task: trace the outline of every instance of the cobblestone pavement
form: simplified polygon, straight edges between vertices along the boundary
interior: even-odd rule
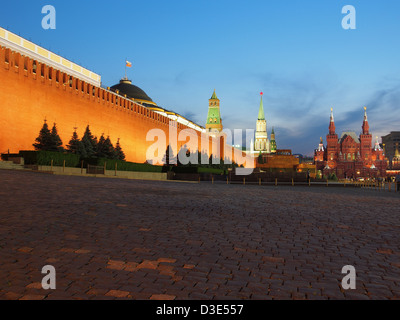
[[[158,182],[62,176],[39,173],[0,170],[0,299],[395,299],[400,297],[400,194],[351,188],[250,186],[201,183]],[[344,291],[341,287],[343,265],[353,265],[357,272],[357,289]],[[41,289],[42,268],[47,264],[56,268],[56,290]]]

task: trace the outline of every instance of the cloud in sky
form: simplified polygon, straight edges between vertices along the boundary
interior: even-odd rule
[[[371,134],[380,137],[387,134],[391,131],[400,130],[400,117],[399,113],[400,101],[400,79],[385,79],[376,85],[376,90],[369,95],[366,105]],[[354,126],[357,122],[357,118],[361,119],[361,111],[353,110],[346,113],[343,118],[339,123],[342,127]],[[361,126],[358,120],[358,130]]]

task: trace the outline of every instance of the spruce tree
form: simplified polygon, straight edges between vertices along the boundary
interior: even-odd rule
[[[162,161],[164,164],[164,166],[175,165],[177,164],[176,157],[174,155],[173,150],[171,145],[168,145],[167,149],[166,150],[165,154]]]
[[[82,150],[81,142],[78,137],[78,135],[75,127],[75,131],[73,133],[72,137],[69,142],[67,146],[67,151],[74,154],[80,154],[81,148]]]
[[[258,162],[259,164],[263,164],[264,162],[263,157],[261,151],[260,152],[258,158]]]
[[[207,152],[203,151],[200,154],[199,152],[198,161],[199,165],[201,165],[203,167],[208,167],[209,163],[209,157]]]
[[[50,138],[50,142],[49,151],[60,152],[64,151],[63,150],[62,145],[62,141],[59,135],[57,129],[56,124],[55,122],[51,131]]]
[[[209,158],[209,162],[208,167],[213,168],[214,166],[213,162],[214,156],[212,153]]]
[[[86,136],[92,145],[93,148],[96,149],[98,141],[97,142],[97,137],[93,136],[93,134],[92,134],[89,126],[88,124],[85,130],[84,135],[85,136]]]
[[[218,164],[219,169],[220,169],[224,170],[226,166],[225,167],[225,163],[224,159],[221,158],[220,161],[219,166]]]
[[[190,152],[187,147],[186,145],[183,145],[179,151],[178,153],[177,160],[178,160],[177,163],[178,166],[184,166],[184,165],[181,161],[182,158],[183,160],[185,156],[186,157],[190,156]]]
[[[120,139],[118,138],[115,149],[116,155],[116,159],[124,161],[125,159],[125,155],[120,145]]]
[[[192,156],[194,160],[193,159],[193,164],[192,162],[189,164],[193,165],[198,166],[200,165],[199,158],[199,152],[196,148],[196,151],[193,152]]]
[[[93,147],[88,137],[87,136],[83,136],[81,142],[82,149],[81,150],[80,154],[83,159],[87,159],[92,158],[95,154],[95,150],[93,150]]]
[[[114,147],[108,135],[104,142],[104,153],[106,158],[111,159],[115,159],[116,157],[116,152]]]
[[[102,134],[99,139],[98,144],[97,142],[96,155],[99,158],[107,158],[106,152],[106,148],[105,143],[106,139],[104,138],[104,134]]]
[[[91,141],[93,148],[95,151],[97,150],[98,140],[97,136],[94,136],[92,141]]]
[[[41,150],[45,150],[45,151],[49,150],[49,149],[51,145],[51,133],[48,127],[47,122],[48,121],[44,120],[44,123],[40,131],[39,136],[35,139],[36,143],[33,144],[34,148],[38,151]]]
[[[97,145],[98,144],[97,139],[92,134],[90,130],[89,125],[87,125],[87,126],[81,141],[82,143],[82,155],[81,153],[82,158],[92,158],[96,155]]]

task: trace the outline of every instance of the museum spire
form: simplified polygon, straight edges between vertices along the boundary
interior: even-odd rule
[[[335,134],[335,126],[333,112],[333,108],[331,108],[330,122],[329,127],[329,134]]]
[[[367,115],[367,107],[364,107],[364,118],[363,122],[362,129],[364,135],[368,135],[369,133],[369,125]]]

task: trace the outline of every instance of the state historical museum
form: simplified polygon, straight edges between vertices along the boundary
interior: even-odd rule
[[[387,160],[385,158],[384,152],[377,139],[373,148],[372,146],[372,136],[369,131],[369,127],[366,109],[366,106],[364,109],[364,118],[362,126],[362,133],[358,136],[353,132],[343,132],[339,138],[335,131],[335,125],[332,108],[330,117],[329,132],[326,137],[327,141],[326,148],[323,144],[322,137],[318,148],[314,154],[314,161],[317,170],[321,172],[324,176],[328,176],[334,173],[340,179],[375,178],[386,177]]]

